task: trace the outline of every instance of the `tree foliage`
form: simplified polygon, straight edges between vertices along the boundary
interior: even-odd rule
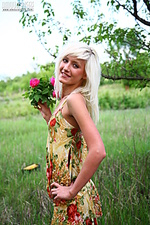
[[[128,13],[133,16],[136,20],[143,24],[147,26],[150,26],[149,16],[150,10],[150,1],[148,0],[142,0],[144,1],[136,0],[128,0],[122,1],[116,0],[112,0],[107,2],[108,6],[110,4],[112,5],[114,9],[119,10],[121,8],[122,8],[128,12],[126,13]]]
[[[118,27],[118,23],[115,19],[111,22],[106,20],[105,16],[102,12],[104,2],[97,0],[91,0],[87,2],[79,0],[71,0],[72,15],[71,20],[72,20],[71,27],[68,26],[64,23],[56,19],[55,12],[51,3],[41,0],[41,5],[43,8],[43,14],[41,17],[37,14],[29,14],[29,12],[22,12],[22,17],[20,21],[24,27],[26,26],[30,28],[30,32],[34,31],[37,35],[39,40],[48,53],[54,58],[56,57],[59,49],[58,44],[50,47],[48,40],[56,39],[63,44],[69,41],[71,37],[76,35],[77,39],[88,44],[93,43],[99,46],[99,45],[103,44],[106,46],[105,51],[109,56],[109,60],[102,65],[102,76],[105,78],[115,80],[127,80],[138,81],[139,86],[144,87],[149,84],[150,78],[150,33],[148,29],[150,25],[150,4],[149,0],[145,0],[141,1],[137,0],[107,0],[107,4],[106,7],[109,7],[110,12],[115,12],[116,15],[122,9],[130,16],[131,20],[135,20],[135,26],[131,28],[129,27],[124,28]]]

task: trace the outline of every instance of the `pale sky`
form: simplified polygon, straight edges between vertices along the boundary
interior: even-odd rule
[[[21,12],[16,11],[12,12],[10,11],[2,12],[2,2],[15,2],[18,0],[0,0],[0,79],[8,77],[13,78],[16,76],[20,76],[27,73],[27,71],[32,72],[35,70],[35,62],[39,64],[45,64],[51,61],[50,56],[45,50],[38,40],[37,36],[33,33],[29,33],[29,30],[26,28],[23,29],[21,23],[18,22],[21,17]],[[69,10],[69,4],[70,0],[52,0],[51,3],[54,4],[55,10],[56,15],[60,18],[69,18],[71,10]],[[125,26],[131,24],[131,19],[122,14],[119,18],[119,25],[123,24]],[[30,0],[34,2],[34,13],[38,13],[42,12],[42,7],[39,0]],[[107,56],[103,53],[104,49],[103,46],[99,46],[101,54],[100,59],[102,62]],[[68,23],[72,24],[72,21],[68,19]],[[35,57],[36,61],[33,61],[33,57]],[[107,16],[110,14],[106,11]]]

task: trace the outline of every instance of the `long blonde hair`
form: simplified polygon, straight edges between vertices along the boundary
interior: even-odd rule
[[[60,94],[58,95],[61,96],[62,89],[62,85],[59,81],[59,72],[60,74],[59,68],[60,64],[64,57],[68,55],[77,57],[78,59],[82,59],[86,61],[85,66],[85,70],[87,77],[84,84],[73,91],[73,93],[78,93],[80,92],[84,97],[86,101],[87,108],[89,112],[91,117],[96,124],[99,118],[98,97],[98,90],[100,82],[101,72],[100,64],[98,55],[96,51],[91,47],[84,43],[79,42],[77,43],[72,43],[65,45],[60,53],[57,58],[55,66],[55,78],[56,76],[55,85],[55,92]]]

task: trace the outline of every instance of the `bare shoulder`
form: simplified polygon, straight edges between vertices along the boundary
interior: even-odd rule
[[[67,99],[68,102],[69,100],[69,102],[73,100],[73,101],[76,100],[80,100],[85,102],[85,100],[82,94],[80,93],[73,93],[69,95]]]
[[[67,104],[70,116],[74,118],[80,128],[82,132],[88,147],[90,148],[90,147],[94,145],[99,146],[100,143],[102,143],[102,141],[99,133],[88,111],[84,97],[80,93],[76,93],[70,95],[67,100]]]
[[[67,105],[70,116],[74,117],[74,118],[80,127],[80,128],[85,124],[89,122],[87,121],[93,122],[90,120],[92,120],[89,113],[86,105],[86,101],[82,94],[80,93],[72,93],[67,99]]]
[[[76,110],[74,111],[81,109],[79,110],[84,110],[84,107],[87,111],[86,104],[86,103],[85,99],[81,93],[72,93],[67,99],[67,105],[69,109],[71,114],[72,114],[72,109],[73,111]]]

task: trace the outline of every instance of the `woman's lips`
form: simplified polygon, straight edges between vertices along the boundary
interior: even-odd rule
[[[62,72],[61,71],[61,75],[64,77],[69,77],[70,79],[70,75],[66,73]]]

